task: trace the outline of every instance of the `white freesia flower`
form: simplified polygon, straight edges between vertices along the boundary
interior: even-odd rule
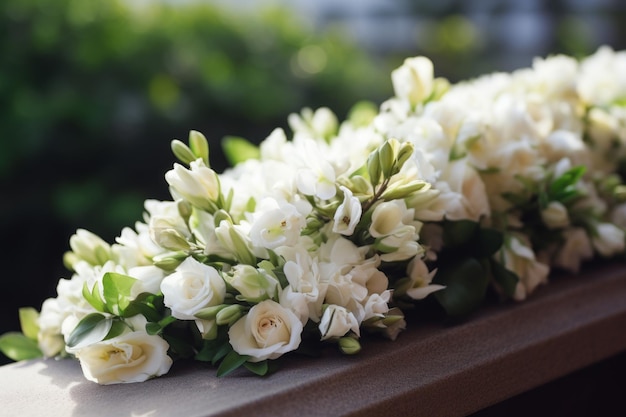
[[[431,283],[437,271],[436,269],[431,271],[429,271],[427,266],[421,258],[416,257],[412,259],[407,268],[407,273],[410,284],[406,292],[407,295],[413,299],[418,300],[423,299],[432,293],[445,288],[445,286]]]
[[[391,297],[391,290],[387,290],[380,294],[376,294],[376,293],[369,295],[364,305],[364,315],[363,320],[367,320],[374,317],[378,317],[382,318],[389,310],[389,306],[388,304]]]
[[[593,248],[588,235],[584,229],[580,228],[569,228],[564,231],[563,234],[564,243],[557,255],[554,261],[555,266],[560,267],[571,272],[578,273],[582,262],[591,259],[593,255]]]
[[[220,304],[223,302],[226,291],[226,286],[223,279],[215,268],[201,263],[189,257],[171,274],[164,278],[161,285],[165,305],[171,309],[172,316],[182,320],[194,320],[197,312],[203,308]]]
[[[328,159],[323,156],[329,151],[320,149],[320,144],[311,139],[304,138],[297,150],[297,154],[301,165],[297,173],[296,182],[299,191],[306,195],[316,196],[321,199],[325,200],[334,197],[336,193],[337,187],[335,183],[337,175],[335,168]]]
[[[309,319],[318,322],[321,315],[322,305],[325,297],[328,284],[320,281],[320,268],[317,259],[313,259],[304,248],[291,248],[283,247],[279,253],[288,260],[283,267],[283,271],[288,281],[289,285],[285,287],[280,296],[280,304],[289,308],[297,314],[304,325]]]
[[[432,62],[427,57],[413,57],[405,60],[402,66],[392,71],[391,77],[396,97],[407,100],[414,105],[422,102],[430,96],[433,90],[434,81],[433,76],[434,71]]]
[[[142,382],[148,379],[166,374],[169,370],[173,361],[167,354],[169,347],[168,343],[160,336],[148,334],[139,326],[135,331],[128,332],[116,337],[89,345],[74,353],[80,362],[83,373],[86,379],[104,385],[122,383]]]
[[[359,323],[353,313],[341,306],[330,304],[325,310],[319,324],[319,328],[321,336],[321,340],[327,340],[333,338],[338,338],[344,336],[351,331],[360,337],[360,332]]]
[[[301,340],[302,324],[297,316],[290,310],[283,307],[279,304],[272,300],[265,300],[253,306],[247,314],[232,325],[228,332],[230,343],[235,351],[241,355],[251,355],[250,362],[258,362],[267,359],[275,359],[299,347]]]
[[[601,223],[596,226],[595,235],[592,239],[593,246],[600,255],[604,257],[610,257],[625,250],[625,232],[614,225],[610,223]]]
[[[190,163],[190,170],[179,164],[174,164],[174,168],[165,174],[165,178],[170,187],[172,195],[175,199],[181,198],[198,207],[205,209],[209,209],[213,206],[210,204],[216,201],[220,192],[220,186],[217,173],[205,165],[201,158]]]
[[[333,228],[333,232],[348,236],[352,235],[356,226],[361,219],[362,209],[361,203],[358,198],[354,197],[352,191],[343,186],[339,186],[344,195],[344,199],[335,212]]]
[[[102,265],[111,259],[111,246],[98,236],[88,230],[82,229],[78,229],[75,234],[70,237],[70,246],[72,249],[75,259],[71,262],[74,263],[82,259],[92,265]]]
[[[254,245],[270,249],[274,249],[280,246],[291,246],[297,243],[301,230],[307,225],[303,214],[299,212],[297,207],[289,203],[268,198],[262,201],[251,222],[250,237]]]
[[[549,267],[536,259],[535,255],[530,246],[522,241],[522,237],[518,237],[512,236],[508,245],[504,246],[504,256],[506,268],[514,272],[519,278],[514,297],[518,301],[523,300],[535,290],[537,286],[547,283]]]

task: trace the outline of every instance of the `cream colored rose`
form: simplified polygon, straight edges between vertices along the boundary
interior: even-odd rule
[[[275,359],[286,353],[297,349],[300,344],[303,327],[299,318],[291,311],[272,300],[265,300],[251,308],[247,315],[241,318],[230,327],[229,333],[230,344],[237,353],[250,356],[249,362],[257,362],[269,359]]]
[[[226,291],[226,284],[215,268],[201,263],[190,257],[178,265],[175,272],[165,277],[161,283],[161,290],[164,296],[164,304],[171,309],[173,317],[184,320],[196,320],[195,314],[204,307],[217,305],[223,302]]]
[[[168,343],[159,336],[147,334],[143,329],[123,334],[117,337],[86,346],[75,353],[80,362],[84,375],[89,380],[104,385],[122,383],[142,382],[153,377],[159,376],[167,373],[171,366],[172,360],[167,354],[169,347]]]

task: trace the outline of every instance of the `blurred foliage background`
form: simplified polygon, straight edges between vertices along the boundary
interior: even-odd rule
[[[274,1],[266,8],[253,1],[175,2],[104,0],[4,0],[0,5],[0,155],[0,229],[3,237],[2,262],[5,302],[0,304],[0,333],[18,329],[17,308],[30,305],[39,308],[44,298],[54,296],[57,279],[69,276],[62,263],[62,255],[69,247],[68,240],[77,228],[85,228],[112,242],[122,229],[140,219],[145,198],[169,199],[163,175],[175,162],[168,145],[173,138],[185,140],[190,129],[202,131],[211,142],[211,162],[218,171],[226,167],[219,141],[226,135],[242,136],[258,143],[276,127],[287,127],[287,115],[307,107],[329,106],[342,120],[355,102],[365,99],[378,104],[393,94],[389,73],[408,56],[427,55],[434,61],[436,74],[456,81],[498,70],[508,71],[531,64],[533,57],[560,52],[583,57],[604,43],[622,50],[626,39],[625,8],[618,0],[526,2],[490,0],[460,1],[358,0],[341,2]]]

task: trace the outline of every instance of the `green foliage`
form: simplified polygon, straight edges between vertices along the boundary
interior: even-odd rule
[[[509,271],[492,258],[500,250],[503,244],[503,238],[502,233],[494,229],[481,227],[478,223],[467,220],[460,221],[445,221],[442,226],[443,230],[444,248],[438,257],[436,266],[438,270],[432,282],[442,285],[446,285],[445,289],[435,292],[434,296],[447,314],[453,317],[458,317],[467,315],[480,307],[489,288],[489,283],[493,280],[503,291],[505,295],[512,297],[518,278],[513,272]]]
[[[234,136],[227,136],[222,139],[222,146],[226,157],[231,166],[249,159],[258,159],[260,155],[259,147],[243,138]]]
[[[9,332],[0,336],[0,350],[4,355],[13,360],[17,361],[37,358],[42,356],[42,353],[39,349],[36,340],[31,339],[19,332]]]

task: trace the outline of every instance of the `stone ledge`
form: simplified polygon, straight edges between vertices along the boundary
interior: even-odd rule
[[[215,369],[198,364],[176,363],[168,375],[140,384],[101,386],[84,380],[77,361],[36,360],[0,367],[0,400],[3,412],[22,417],[46,415],[63,416],[182,416],[197,417],[220,416],[374,416],[385,415],[464,416],[612,356],[626,350],[626,267],[617,264],[588,266],[581,275],[556,277],[526,302],[516,305],[486,307],[465,323],[453,326],[434,323],[410,326],[395,342],[375,339],[366,341],[362,353],[354,357],[342,356],[331,350],[319,358],[286,357],[281,371],[262,379],[241,371],[224,378],[215,378]]]

